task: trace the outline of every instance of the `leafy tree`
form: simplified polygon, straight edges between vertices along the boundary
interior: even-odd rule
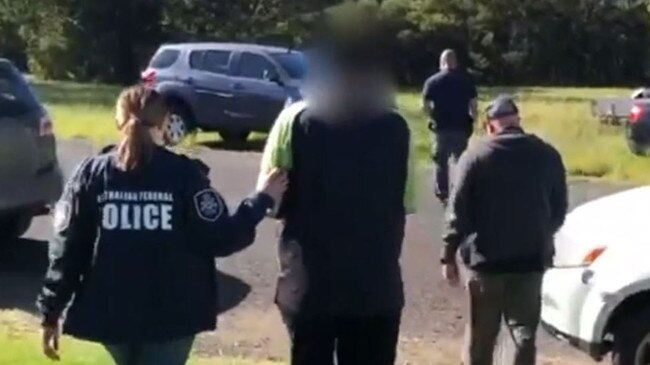
[[[650,56],[648,52],[650,29],[650,0],[366,0],[352,1],[330,0],[110,0],[0,0],[0,55],[11,58],[24,68],[28,59],[31,71],[44,77],[131,83],[160,43],[194,41],[237,41],[282,44],[301,44],[308,38],[321,14],[334,11],[344,20],[356,3],[379,14],[397,40],[398,72],[402,83],[417,84],[437,68],[437,57],[444,48],[451,47],[458,51],[464,64],[485,82],[523,84],[642,84],[650,75]]]

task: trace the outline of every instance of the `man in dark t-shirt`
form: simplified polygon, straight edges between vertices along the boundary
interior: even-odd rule
[[[435,135],[436,141],[433,156],[436,167],[435,177],[436,183],[436,195],[442,203],[446,204],[450,189],[449,185],[450,163],[452,167],[466,148],[473,129],[473,122],[477,114],[477,91],[474,83],[470,75],[459,69],[456,53],[452,50],[445,50],[440,56],[440,71],[431,77],[425,82],[423,90],[423,98],[424,108],[431,121],[430,128]]]

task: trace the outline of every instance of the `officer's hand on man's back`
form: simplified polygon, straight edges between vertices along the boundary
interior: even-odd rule
[[[273,169],[262,177],[259,186],[259,191],[268,195],[274,200],[275,204],[279,202],[287,189],[288,185],[288,175],[286,171],[281,169]]]

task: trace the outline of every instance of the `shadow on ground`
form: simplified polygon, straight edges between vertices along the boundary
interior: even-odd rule
[[[262,152],[267,141],[263,139],[255,139],[250,141],[242,142],[227,142],[219,140],[217,141],[208,141],[200,142],[199,144],[205,147],[212,149],[233,151],[240,152]]]
[[[42,280],[48,264],[47,255],[47,242],[28,239],[20,239],[14,242],[0,244],[0,310],[8,310],[15,309],[27,312],[36,315],[35,299],[41,288]],[[219,313],[229,310],[241,303],[252,290],[248,284],[233,276],[218,272],[219,301],[218,306]]]

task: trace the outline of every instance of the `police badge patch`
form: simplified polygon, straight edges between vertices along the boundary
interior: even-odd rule
[[[55,232],[61,232],[68,228],[70,221],[71,217],[72,209],[70,202],[64,200],[60,200],[60,201],[56,203],[53,216],[53,224]]]
[[[217,221],[223,212],[224,210],[224,203],[220,196],[213,189],[207,189],[199,192],[194,196],[194,202],[197,213],[200,218],[206,221],[213,222]]]

